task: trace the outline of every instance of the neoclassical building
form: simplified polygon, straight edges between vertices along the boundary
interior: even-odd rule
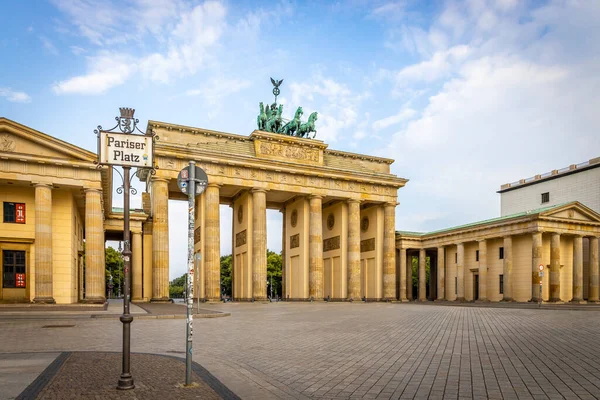
[[[569,301],[580,302],[585,300],[595,302],[599,301],[599,280],[598,237],[600,233],[600,215],[579,202],[570,202],[428,233],[398,232],[396,238],[398,253],[399,299],[475,301],[517,301],[522,302],[539,300],[539,266],[543,264],[542,297],[543,301],[560,302]],[[418,257],[417,291],[413,294],[412,273],[412,257]],[[426,287],[426,258],[430,260],[430,287]]]

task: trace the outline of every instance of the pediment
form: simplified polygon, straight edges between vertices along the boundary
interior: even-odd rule
[[[578,202],[575,202],[554,208],[545,212],[540,213],[540,216],[553,218],[571,221],[600,222],[600,215],[584,205]]]
[[[64,161],[93,162],[96,158],[95,154],[63,141],[4,118],[0,118],[0,153],[4,153],[10,155],[23,155],[40,159]]]

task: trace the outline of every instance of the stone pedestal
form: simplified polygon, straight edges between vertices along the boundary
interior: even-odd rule
[[[356,200],[348,200],[348,255],[347,259],[348,299],[355,300],[360,300],[360,285],[361,281],[360,270],[360,202]]]
[[[50,185],[44,184],[36,184],[35,187],[35,297],[33,301],[36,303],[55,303],[53,296],[53,277],[52,242],[52,189]]]
[[[253,189],[252,192],[253,197],[252,201],[253,207],[253,230],[252,257],[253,261],[252,268],[252,276],[253,286],[252,297],[256,300],[263,300],[267,298],[266,282],[267,278],[267,248],[266,241],[267,237],[266,228],[266,191],[263,189]]]
[[[85,192],[86,197],[85,212],[85,255],[86,259],[85,272],[86,289],[85,292],[85,302],[96,303],[104,303],[106,299],[105,282],[105,257],[103,217],[101,199],[101,192],[96,189],[87,189]]]
[[[205,194],[206,198],[205,203],[206,207],[205,214],[205,259],[204,263],[205,269],[205,295],[207,300],[220,300],[220,212],[219,208],[220,200],[219,201],[220,185],[208,183]]]
[[[384,207],[384,227],[383,250],[383,300],[394,300],[397,298],[396,289],[396,273],[395,269],[396,265],[395,252],[395,204],[386,204]]]
[[[322,227],[322,196],[311,196],[309,199],[309,208],[310,212],[309,217],[309,297],[314,300],[323,300],[323,250]]]

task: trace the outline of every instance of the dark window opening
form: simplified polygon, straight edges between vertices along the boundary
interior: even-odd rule
[[[505,248],[501,247],[499,249],[499,259],[504,259],[504,249]]]
[[[476,250],[476,261],[479,261],[479,250]]]
[[[457,294],[457,277],[455,277],[455,294]]]
[[[504,290],[503,283],[503,274],[500,274],[499,277],[499,293],[502,294],[503,294],[503,288]]]
[[[541,203],[548,203],[550,201],[549,198],[549,192],[546,192],[541,194]]]
[[[25,204],[23,203],[3,202],[3,223],[25,223]]]
[[[455,253],[455,263],[457,263],[457,253]]]
[[[25,275],[26,271],[25,266],[25,251],[17,251],[5,250],[2,252],[3,276],[3,288],[25,288]]]

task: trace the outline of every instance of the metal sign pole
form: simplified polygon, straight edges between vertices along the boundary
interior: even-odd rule
[[[193,324],[193,288],[194,266],[194,238],[195,216],[195,162],[190,160],[189,171],[189,177],[187,190],[188,192],[188,209],[189,213],[188,222],[188,263],[187,286],[187,327],[186,334],[187,338],[186,347],[186,385],[191,385],[192,361],[192,346]]]

